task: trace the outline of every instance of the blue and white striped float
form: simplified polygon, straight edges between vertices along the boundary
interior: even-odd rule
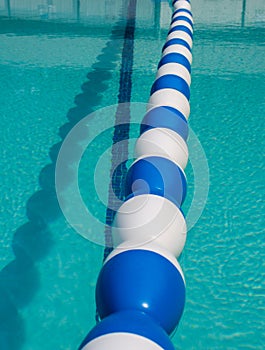
[[[156,78],[151,90],[147,111],[141,125],[140,135],[135,146],[135,160],[128,171],[125,185],[126,199],[117,212],[113,226],[113,235],[114,249],[105,261],[98,278],[96,289],[96,303],[101,321],[89,333],[78,349],[117,350],[121,349],[138,350],[175,349],[169,337],[179,323],[185,305],[185,282],[183,273],[177,260],[185,245],[187,229],[184,217],[180,208],[186,193],[186,179],[184,171],[188,158],[187,140],[188,132],[187,120],[190,112],[189,100],[190,96],[193,24],[190,2],[186,0],[174,0],[172,4],[174,8],[171,24],[158,67]]]

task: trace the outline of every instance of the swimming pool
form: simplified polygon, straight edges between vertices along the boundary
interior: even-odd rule
[[[82,7],[77,21],[69,4],[61,8],[58,1],[56,15],[40,17],[40,9],[30,1],[13,12],[15,17],[1,17],[1,45],[0,64],[2,85],[0,109],[1,117],[1,236],[0,257],[1,279],[1,330],[0,349],[75,349],[95,322],[94,288],[103,257],[103,248],[81,237],[67,224],[60,212],[52,194],[54,170],[52,160],[56,159],[59,143],[78,117],[117,103],[120,80],[119,71],[121,66],[124,31],[126,24],[122,2],[117,0],[114,5],[108,1],[98,14],[93,1],[87,1],[87,7]],[[199,138],[206,154],[210,171],[210,189],[205,209],[198,223],[190,230],[184,252],[180,260],[187,281],[187,300],[183,317],[173,340],[177,349],[263,349],[264,340],[264,218],[264,186],[263,182],[264,152],[264,58],[264,7],[262,2],[235,1],[217,2],[203,0],[192,4],[196,26],[195,30],[193,55],[190,126]],[[147,101],[168,27],[170,13],[167,2],[138,1],[134,44],[131,101],[139,104],[139,112]],[[86,204],[91,202],[93,182],[88,177],[90,154],[82,162],[79,177]],[[97,155],[109,147],[111,138],[104,134],[92,149]],[[190,187],[184,208],[188,211],[193,185],[191,165],[186,170]],[[88,132],[94,133],[100,113],[88,125]],[[92,208],[100,216],[104,215],[104,210],[97,205]],[[4,5],[0,3],[1,14],[5,16]],[[71,172],[65,186],[71,182]]]

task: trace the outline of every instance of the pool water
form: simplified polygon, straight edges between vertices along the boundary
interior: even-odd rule
[[[38,17],[37,7],[27,6],[27,1],[8,18],[0,2],[0,74],[2,86],[0,97],[0,155],[1,173],[0,251],[0,350],[76,349],[85,335],[95,323],[95,309],[94,293],[97,276],[102,265],[104,247],[85,239],[72,228],[60,211],[54,192],[54,165],[60,144],[77,119],[97,111],[88,122],[85,134],[95,135],[105,109],[118,103],[127,1],[105,1],[108,17],[105,21],[102,8],[98,15],[92,0],[83,7],[78,21],[69,14],[67,6],[57,8],[60,13],[49,18]],[[189,231],[186,246],[180,260],[186,279],[187,295],[185,310],[179,326],[172,339],[177,349],[264,349],[265,310],[264,187],[265,61],[265,9],[262,1],[225,1],[221,2],[201,0],[192,3],[195,22],[192,75],[190,126],[199,139],[206,155],[210,174],[209,193],[204,211],[196,225]],[[135,110],[140,122],[147,101],[170,20],[170,12],[167,2],[137,1],[132,76],[131,99],[136,105]],[[79,182],[85,203],[104,221],[104,209],[94,194],[90,165],[95,164],[96,158],[111,146],[111,133],[106,132],[85,153],[80,165]],[[189,186],[184,211],[188,212],[193,194],[195,173],[190,163],[186,170]],[[105,180],[111,165],[111,155],[108,150],[103,168],[99,171]],[[104,237],[104,224],[99,227],[88,221],[87,226],[100,237]],[[71,169],[65,176],[65,188],[71,188],[72,174]],[[106,203],[109,181],[105,181],[102,188],[103,196]],[[114,121],[115,107],[109,108],[110,120]],[[135,137],[135,127],[129,137]]]

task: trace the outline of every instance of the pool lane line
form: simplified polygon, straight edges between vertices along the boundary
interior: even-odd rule
[[[67,114],[68,122],[62,125],[59,129],[59,135],[63,141],[57,143],[50,147],[49,154],[51,163],[44,166],[40,172],[39,177],[39,181],[40,189],[33,194],[28,200],[26,204],[26,215],[29,221],[16,229],[13,236],[12,245],[15,258],[6,265],[0,272],[0,349],[17,350],[21,348],[25,342],[25,325],[19,311],[29,304],[34,297],[39,287],[39,274],[35,263],[46,258],[53,244],[52,234],[49,230],[49,223],[56,221],[62,214],[59,207],[56,195],[54,179],[55,177],[55,167],[59,151],[64,139],[76,124],[90,113],[92,113],[101,102],[102,98],[102,92],[107,89],[111,80],[113,71],[119,58],[122,45],[116,44],[123,36],[124,21],[121,17],[113,27],[109,40],[98,56],[90,71],[87,75],[88,80],[81,87],[83,92],[75,97],[74,101],[76,106],[70,109]],[[107,69],[101,69],[105,66],[105,62],[108,62]],[[14,330],[16,330],[16,336],[14,336]],[[95,90],[95,86],[100,88]],[[70,173],[68,181],[71,177]]]
[[[241,27],[244,27],[245,25],[246,8],[246,0],[243,0],[242,3],[241,19]]]
[[[136,8],[137,0],[129,0],[126,18],[127,18],[124,36],[120,74],[118,98],[118,106],[116,112],[113,139],[113,145],[117,143],[116,147],[112,147],[110,177],[110,181],[108,195],[108,206],[106,210],[105,243],[104,255],[103,262],[113,249],[111,227],[116,211],[120,205],[120,200],[124,200],[124,187],[123,185],[127,172],[126,164],[121,160],[128,159],[128,144],[130,128],[130,109],[129,102],[131,101],[132,81],[133,58],[134,52],[134,42],[136,15]],[[119,164],[117,168],[115,167]]]

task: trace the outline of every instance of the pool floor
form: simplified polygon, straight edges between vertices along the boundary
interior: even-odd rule
[[[94,296],[97,277],[102,264],[104,247],[86,239],[71,226],[62,214],[54,190],[54,178],[55,164],[62,141],[79,119],[91,114],[79,144],[71,150],[69,164],[64,183],[70,208],[74,163],[71,159],[82,145],[84,139],[98,133],[100,122],[104,131],[114,123],[120,84],[120,72],[126,22],[124,12],[127,3],[116,0],[111,19],[104,21],[103,13],[96,16],[91,4],[91,14],[82,12],[79,21],[65,17],[60,6],[61,18],[44,19],[33,18],[21,8],[14,17],[8,18],[0,4],[0,38],[1,42],[0,63],[0,74],[2,85],[0,96],[0,156],[1,172],[0,249],[0,350],[75,349],[95,323],[96,310]],[[219,2],[201,0],[192,4],[195,22],[192,73],[190,127],[200,141],[208,163],[210,179],[208,196],[203,213],[188,233],[187,242],[180,261],[186,279],[187,293],[185,310],[179,326],[171,339],[178,350],[201,349],[263,349],[265,341],[264,329],[265,325],[264,173],[265,73],[265,29],[264,6],[261,1],[224,1],[222,7]],[[170,12],[167,2],[137,1],[131,93],[131,120],[141,121],[153,81],[170,20]],[[104,217],[107,201],[113,130],[100,133],[84,154],[79,171],[79,183],[84,202],[101,222],[99,226],[93,220],[85,222],[88,235],[104,242]],[[192,201],[197,173],[193,163],[189,163],[186,170],[188,182],[188,193],[183,209],[188,214]],[[93,177],[93,164],[100,164],[99,173],[103,181],[97,184]],[[132,126],[130,131],[129,156],[137,133],[137,126]],[[191,138],[188,146],[195,147]],[[199,181],[202,185],[205,180],[202,176]],[[104,162],[97,161],[102,155]]]

